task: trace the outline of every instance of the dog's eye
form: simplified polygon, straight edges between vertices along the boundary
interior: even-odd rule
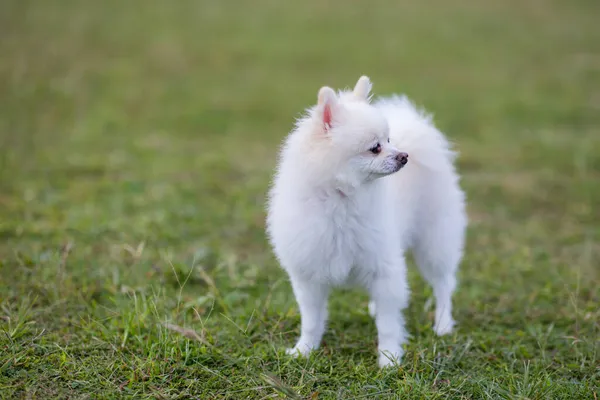
[[[378,142],[376,145],[369,150],[374,154],[378,154],[382,151],[381,146]]]

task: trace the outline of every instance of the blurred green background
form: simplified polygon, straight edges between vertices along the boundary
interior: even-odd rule
[[[271,396],[303,398],[596,398],[599,389],[600,215],[600,4],[596,1],[526,1],[480,2],[460,0],[344,2],[216,1],[135,1],[5,0],[0,3],[0,393],[8,398],[265,398]],[[434,114],[436,123],[460,151],[458,166],[468,198],[471,226],[456,299],[457,334],[442,339],[432,336],[430,290],[411,270],[412,303],[406,315],[412,338],[401,368],[380,372],[376,366],[376,332],[366,311],[367,297],[360,291],[337,291],[331,301],[331,321],[322,350],[308,360],[291,360],[280,353],[298,335],[299,315],[288,283],[273,257],[264,235],[264,201],[280,143],[304,108],[314,103],[320,86],[351,87],[362,73],[372,77],[375,94],[404,93]]]

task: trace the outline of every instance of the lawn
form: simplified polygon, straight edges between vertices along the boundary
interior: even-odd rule
[[[347,2],[215,1],[99,1],[5,0],[0,3],[0,396],[7,398],[179,398],[224,399],[268,398],[315,399],[444,398],[481,399],[598,399],[600,393],[600,3],[592,0],[471,1],[459,0]],[[380,371],[377,367],[375,327],[367,312],[367,294],[357,290],[336,291],[330,301],[331,318],[322,349],[307,359],[289,359],[281,350],[293,344],[299,330],[299,315],[289,284],[270,250],[264,234],[264,204],[279,145],[302,110],[314,103],[320,86],[351,87],[362,73],[372,77],[375,94],[405,93],[434,114],[436,122],[460,151],[458,166],[467,195],[470,221],[466,251],[455,301],[456,333],[440,339],[433,334],[431,292],[410,263],[411,304],[406,314],[411,338],[401,367]]]

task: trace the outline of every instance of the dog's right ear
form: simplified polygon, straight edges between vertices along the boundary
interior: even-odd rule
[[[353,91],[354,95],[361,100],[368,101],[370,93],[372,86],[370,79],[366,76],[361,76],[357,82]]]
[[[323,87],[319,90],[318,97],[318,104],[321,117],[325,131],[327,131],[331,128],[333,116],[335,110],[338,103],[338,99],[334,90],[329,87]]]

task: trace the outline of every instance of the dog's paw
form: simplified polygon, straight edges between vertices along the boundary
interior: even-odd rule
[[[294,357],[299,357],[302,355],[300,351],[295,347],[291,348],[287,348],[285,351],[286,355],[288,355]]]
[[[312,349],[307,346],[303,346],[298,344],[292,348],[289,348],[285,350],[286,354],[296,358],[299,357],[307,357],[310,353]]]
[[[390,351],[380,350],[379,353],[379,367],[384,368],[396,366],[400,364],[403,354],[404,353],[402,349],[398,349],[394,351]]]
[[[448,319],[443,319],[437,322],[434,327],[434,332],[439,336],[443,336],[452,333],[455,325],[455,321],[451,318],[446,318]]]

